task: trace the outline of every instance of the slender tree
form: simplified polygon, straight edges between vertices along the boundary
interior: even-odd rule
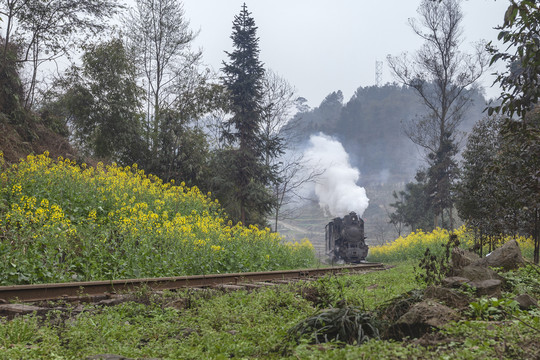
[[[0,14],[6,24],[4,37],[2,46],[4,50],[3,55],[7,54],[6,49],[11,42],[17,42],[21,48],[21,55],[19,61],[30,67],[30,78],[25,80],[25,107],[29,108],[34,105],[39,66],[75,52],[81,43],[86,43],[87,35],[96,36],[105,29],[104,20],[115,14],[118,8],[118,2],[111,0],[50,0],[46,1],[34,0],[0,0]]]
[[[426,190],[434,213],[440,215],[441,219],[441,226],[452,229],[454,224],[452,212],[454,205],[454,197],[453,193],[455,182],[458,176],[458,171],[457,164],[454,158],[457,153],[457,146],[452,140],[449,133],[445,133],[438,151],[428,154],[428,161],[429,167],[427,173],[428,177],[428,181]],[[445,209],[448,214],[449,220],[448,226],[444,220]],[[438,215],[435,218],[434,228],[438,226]]]
[[[227,168],[229,187],[232,191],[232,195],[237,205],[229,207],[237,212],[229,214],[246,224],[263,222],[273,207],[273,199],[267,187],[271,184],[273,174],[269,165],[265,163],[266,155],[275,155],[277,150],[264,142],[261,134],[263,77],[265,72],[262,64],[259,59],[259,39],[256,34],[257,28],[254,20],[244,3],[239,14],[235,16],[233,23],[233,31],[231,37],[233,41],[233,52],[226,52],[229,58],[229,62],[223,62],[223,82],[230,95],[229,105],[232,116],[226,123],[223,134],[229,146],[225,151],[222,162]]]
[[[178,90],[186,81],[190,81],[189,75],[199,75],[192,69],[196,68],[201,57],[201,51],[191,51],[190,44],[198,34],[189,29],[189,21],[186,19],[182,3],[177,0],[136,0],[135,8],[131,10],[124,20],[126,28],[126,34],[137,60],[143,80],[143,86],[147,92],[147,140],[155,160],[159,156],[159,135],[163,125],[161,121],[161,116],[171,110],[175,110],[174,103],[178,101],[182,94]]]
[[[426,115],[415,119],[406,126],[405,131],[411,140],[425,150],[433,166],[433,161],[451,162],[453,154],[450,150],[457,142],[458,127],[462,121],[464,112],[470,104],[475,83],[483,73],[488,60],[480,45],[474,55],[465,54],[458,49],[462,42],[462,31],[461,24],[463,16],[460,7],[459,0],[450,0],[434,1],[424,0],[418,10],[420,17],[420,24],[415,20],[409,21],[413,31],[425,41],[423,47],[417,51],[411,60],[406,54],[398,57],[388,56],[388,63],[395,76],[404,84],[414,89],[428,110]],[[451,183],[451,171],[443,171],[439,169],[428,172],[428,177],[437,176],[429,181],[434,186],[432,195],[436,194],[436,200],[434,224],[437,227],[437,219],[452,204],[451,193],[447,188]],[[446,200],[440,197],[447,196]]]

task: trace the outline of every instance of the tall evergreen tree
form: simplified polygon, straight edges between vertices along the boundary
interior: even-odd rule
[[[503,233],[504,229],[501,227],[503,208],[499,200],[498,184],[499,180],[493,169],[498,162],[497,158],[500,150],[501,139],[499,133],[502,120],[496,117],[488,117],[481,120],[476,124],[468,138],[466,147],[463,153],[463,160],[460,181],[457,187],[456,207],[461,218],[467,222],[467,226],[476,229],[481,239],[487,237]]]
[[[241,13],[234,17],[232,38],[234,50],[226,53],[229,58],[229,62],[223,62],[224,84],[229,93],[230,99],[230,109],[232,116],[227,122],[222,135],[227,142],[228,146],[221,158],[221,164],[225,169],[225,180],[230,186],[220,186],[230,190],[226,200],[222,200],[225,204],[229,203],[228,209],[229,215],[245,224],[264,222],[265,216],[272,210],[273,202],[267,187],[272,179],[272,170],[264,163],[264,157],[270,149],[261,141],[262,99],[262,82],[265,71],[259,57],[259,39],[256,34],[257,28],[254,20],[244,3]]]

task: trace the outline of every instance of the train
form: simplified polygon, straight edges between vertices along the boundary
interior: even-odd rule
[[[338,217],[329,222],[325,227],[325,234],[326,252],[330,257],[332,262],[359,263],[364,262],[368,254],[369,248],[365,241],[366,237],[364,233],[364,221],[355,212],[351,212],[342,218]]]

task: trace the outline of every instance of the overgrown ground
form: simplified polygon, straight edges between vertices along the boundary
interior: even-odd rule
[[[339,277],[325,277],[313,282],[284,285],[250,291],[187,291],[157,295],[141,291],[134,295],[133,301],[107,307],[93,306],[75,307],[53,310],[42,316],[28,315],[0,322],[0,359],[83,359],[100,354],[114,354],[134,359],[226,359],[230,358],[351,359],[535,359],[540,355],[540,310],[520,311],[508,305],[491,303],[482,309],[480,305],[462,313],[464,320],[448,325],[442,330],[418,339],[404,339],[404,341],[370,340],[359,346],[334,342],[319,344],[311,344],[308,336],[296,342],[289,332],[295,325],[323,309],[350,307],[369,313],[403,293],[422,287],[415,283],[412,263],[402,263],[392,269],[368,274]],[[507,275],[513,285],[502,298],[509,299],[517,292],[525,290],[539,298],[540,278],[536,269],[529,268]]]

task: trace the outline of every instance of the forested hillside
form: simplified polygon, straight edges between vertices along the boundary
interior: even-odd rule
[[[413,142],[405,135],[403,125],[412,119],[426,114],[426,108],[420,101],[412,88],[395,84],[387,84],[383,86],[359,87],[350,100],[344,101],[341,91],[331,92],[318,107],[296,114],[294,120],[300,139],[306,142],[310,135],[322,132],[338,139],[342,143],[350,158],[351,165],[358,168],[361,173],[360,185],[384,183],[398,184],[412,180],[416,170],[423,161],[422,154]],[[472,128],[475,122],[482,118],[487,101],[480,92],[476,91],[471,96],[471,105],[465,114],[460,129],[463,133],[462,140]]]

